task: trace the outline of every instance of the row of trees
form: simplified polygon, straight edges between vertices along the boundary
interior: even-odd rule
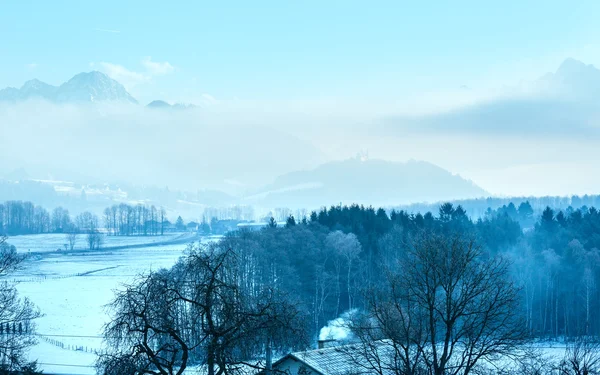
[[[163,235],[168,222],[164,208],[157,208],[153,205],[149,206],[145,205],[128,205],[123,203],[118,205],[114,205],[105,209],[103,214],[104,224],[108,234],[117,236],[118,235],[122,236],[141,235],[145,236],[152,235]]]
[[[97,216],[87,211],[77,215],[73,220],[68,210],[61,207],[57,207],[50,213],[44,208],[27,201],[8,201],[0,205],[0,233],[12,235],[47,233],[58,233],[87,232],[93,229],[99,229],[99,224]]]
[[[44,208],[27,201],[8,201],[0,205],[0,233],[11,235],[50,233],[87,233],[98,231],[103,224],[109,235],[162,235],[169,224],[164,208],[158,208],[154,206],[119,204],[104,209],[103,222],[102,224],[96,215],[86,211],[72,218],[67,208],[58,207],[49,212]]]
[[[519,207],[524,202],[533,209],[535,216],[539,216],[546,207],[551,207],[557,210],[565,210],[569,207],[576,209],[588,207],[600,207],[600,195],[586,195],[533,197],[509,197],[505,198],[495,197],[468,199],[452,202],[456,205],[461,205],[470,216],[476,219],[484,217],[489,210],[497,210],[503,206],[507,206],[512,203],[515,207]],[[395,209],[413,212],[433,212],[437,211],[439,203],[417,203],[398,207]]]
[[[8,201],[0,205],[0,233],[18,234],[35,233],[44,233],[49,232],[54,224],[48,211],[39,206],[34,206],[32,202],[12,201]]]

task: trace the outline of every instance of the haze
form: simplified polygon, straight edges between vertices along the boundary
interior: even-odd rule
[[[0,0],[0,374],[42,375],[221,374],[250,375],[353,375],[434,374],[541,375],[600,374],[600,77],[600,1],[339,1],[152,1]]]
[[[159,7],[107,1],[96,7],[77,3],[36,4],[36,12],[29,12],[26,2],[14,3],[0,15],[0,33],[12,42],[3,44],[3,60],[0,72],[0,87],[20,87],[33,78],[57,87],[81,72],[98,71],[122,85],[139,104],[120,96],[100,101],[102,87],[93,87],[97,97],[62,93],[61,100],[21,93],[17,98],[5,90],[0,107],[0,129],[2,136],[0,175],[8,179],[16,169],[35,179],[166,187],[189,191],[213,189],[236,195],[248,195],[287,173],[315,168],[327,162],[368,155],[370,159],[404,162],[411,159],[429,162],[471,181],[493,196],[559,195],[597,193],[599,156],[596,146],[600,123],[597,102],[600,89],[600,71],[592,65],[600,60],[593,15],[598,9],[596,2],[552,6],[502,4],[495,7],[468,1],[461,5],[402,5],[391,2],[367,7],[363,4],[340,3],[295,5],[264,2],[233,7],[215,4]],[[194,106],[186,109],[145,107],[154,100]]]

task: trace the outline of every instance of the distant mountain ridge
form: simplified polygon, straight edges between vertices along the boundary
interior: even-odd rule
[[[36,79],[25,82],[20,89],[10,87],[0,90],[0,101],[17,102],[33,99],[43,99],[53,102],[64,103],[103,102],[107,101],[138,104],[137,100],[127,92],[123,85],[100,72],[96,71],[79,73],[59,86],[54,86]]]
[[[192,104],[177,103],[173,104],[169,104],[168,102],[161,100],[155,100],[146,105],[147,108],[156,109],[189,109],[196,108],[196,106]]]
[[[293,209],[316,209],[320,207],[341,204],[360,204],[377,207],[389,207],[420,202],[439,202],[488,197],[489,193],[472,182],[425,161],[392,162],[381,160],[371,160],[349,159],[350,160],[328,162],[310,170],[300,170],[281,175],[272,183],[243,196],[231,195],[215,189],[199,190],[195,193],[184,193],[166,189],[99,182],[89,182],[89,178],[83,176],[73,180],[61,173],[32,178],[25,169],[19,168],[0,177],[0,194],[3,198],[33,200],[39,204],[48,205],[57,200],[73,201],[81,198],[81,190],[94,191],[86,197],[87,203],[96,202],[100,211],[113,199],[128,201],[148,200],[161,204],[167,204],[171,208],[191,214],[200,207],[225,207],[234,204],[250,205],[266,209],[282,207]]]
[[[351,159],[326,163],[312,170],[292,172],[279,177],[271,184],[246,197],[245,201],[271,207],[283,207],[314,208],[324,205],[357,203],[378,206],[388,206],[405,202],[425,202],[484,197],[490,195],[485,190],[471,182],[440,167],[424,161],[392,162],[381,160],[370,160]]]
[[[538,80],[538,82],[547,84],[550,89],[569,97],[574,97],[578,99],[588,98],[598,100],[600,93],[600,70],[591,64],[586,64],[572,58],[565,59],[554,73],[548,73]]]

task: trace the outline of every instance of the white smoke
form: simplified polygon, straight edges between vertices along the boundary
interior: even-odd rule
[[[357,309],[351,309],[341,314],[338,318],[328,321],[328,324],[320,330],[319,340],[333,340],[342,341],[350,338],[352,334],[349,328],[349,321],[352,316],[357,313]]]

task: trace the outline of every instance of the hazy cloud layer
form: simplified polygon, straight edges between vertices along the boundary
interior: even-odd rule
[[[91,63],[92,68],[98,68],[109,76],[122,84],[129,90],[137,86],[151,81],[153,77],[169,74],[174,72],[175,68],[168,62],[158,62],[152,61],[152,58],[148,56],[141,60],[141,65],[144,69],[141,71],[137,71],[131,70],[121,65],[109,62]]]
[[[406,115],[390,115],[377,129],[385,133],[400,134],[417,132],[422,133],[442,133],[475,135],[479,134],[524,136],[528,135],[540,137],[551,136],[580,137],[597,137],[600,133],[600,108],[597,94],[600,90],[600,69],[573,59],[566,59],[554,73],[549,73],[532,82],[522,82],[519,86],[498,91],[497,95],[481,96],[479,100],[444,111]]]
[[[158,111],[142,107],[101,104],[94,106],[62,106],[39,102],[0,105],[0,131],[10,142],[0,151],[4,169],[38,166],[40,171],[65,169],[102,179],[123,180],[136,184],[170,185],[188,189],[207,187],[237,192],[270,183],[279,175],[300,169],[312,168],[325,161],[346,159],[362,152],[373,158],[397,161],[413,159],[428,161],[473,181],[487,191],[497,195],[539,195],[596,193],[600,182],[600,153],[597,146],[600,133],[600,112],[594,88],[600,88],[599,70],[574,61],[567,61],[556,72],[514,88],[485,93],[472,89],[458,89],[464,94],[453,102],[449,93],[431,96],[431,104],[418,109],[412,102],[389,99],[378,102],[331,98],[304,100],[252,100],[215,98],[207,94],[198,96],[194,101],[200,108],[177,111]],[[151,73],[130,71],[121,66],[108,64],[103,67],[136,83],[144,82]],[[157,63],[148,58],[149,68],[156,74],[174,71],[169,63]]]
[[[9,165],[48,171],[69,170],[78,175],[87,175],[98,179],[183,188],[192,190],[204,187],[231,188],[228,180],[240,181],[240,188],[260,185],[290,170],[315,166],[322,161],[320,152],[311,144],[275,127],[216,117],[198,110],[164,111],[149,109],[141,106],[113,105],[59,105],[30,101],[15,105],[0,105],[0,125],[3,139],[11,140],[0,151],[2,160],[11,160]]]
[[[129,90],[134,87],[145,82],[148,82],[151,78],[149,75],[142,73],[129,70],[121,65],[105,62],[98,63],[100,70],[107,74],[108,76],[122,84]],[[95,68],[97,64],[91,63],[92,67]]]
[[[145,67],[147,72],[152,75],[162,75],[170,73],[174,71],[174,67],[168,62],[155,62],[151,60],[151,57],[145,57],[142,61],[142,65]]]

